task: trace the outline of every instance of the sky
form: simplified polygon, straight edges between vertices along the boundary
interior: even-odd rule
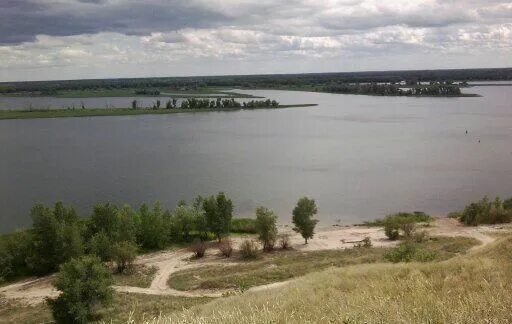
[[[96,78],[245,74],[293,73],[456,68],[512,67],[512,1],[493,0],[221,0],[0,0],[0,81],[46,80]]]

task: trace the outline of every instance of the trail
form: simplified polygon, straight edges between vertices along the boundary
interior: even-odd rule
[[[149,267],[153,266],[158,269],[151,283],[149,288],[144,288],[128,286],[112,286],[117,292],[153,295],[185,297],[220,297],[224,294],[236,292],[234,289],[181,291],[169,288],[167,282],[170,276],[175,272],[186,269],[191,269],[208,265],[231,266],[236,266],[237,263],[223,258],[216,255],[212,248],[208,250],[205,258],[198,260],[191,259],[192,254],[185,249],[163,251],[138,257],[135,263]],[[287,228],[283,231],[290,233],[290,241],[295,250],[304,251],[313,251],[352,248],[354,244],[348,242],[361,240],[366,237],[370,237],[374,247],[391,247],[400,242],[387,240],[382,228],[374,227],[348,226],[346,227],[332,227],[319,231],[312,240],[305,244],[301,236],[293,233]],[[0,288],[0,296],[9,299],[19,299],[31,305],[42,302],[47,297],[55,297],[60,293],[51,285],[54,275],[41,278],[29,279],[8,285]],[[471,253],[495,241],[495,237],[490,236],[485,233],[496,231],[498,227],[488,226],[470,227],[464,226],[455,220],[444,218],[437,218],[434,224],[426,230],[433,236],[458,236],[471,237],[476,239],[482,243],[474,247],[469,252]],[[276,289],[289,283],[291,281],[285,281],[249,288],[248,292]],[[237,237],[232,239],[235,246],[239,245],[243,238]]]

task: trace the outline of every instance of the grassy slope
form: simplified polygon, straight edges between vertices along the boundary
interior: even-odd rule
[[[26,119],[49,118],[81,117],[104,116],[130,116],[135,115],[158,114],[189,113],[221,111],[237,111],[242,110],[242,108],[205,109],[139,109],[118,108],[114,109],[71,109],[49,110],[19,111],[12,110],[0,111],[0,120],[5,119]],[[268,109],[291,108],[317,106],[315,104],[297,104],[295,105],[281,105],[274,107],[243,108],[245,110]]]
[[[309,274],[284,288],[264,292],[250,293],[214,301],[200,307],[195,307],[182,313],[160,318],[159,323],[302,323],[306,322],[359,323],[504,323],[512,322],[512,312],[510,307],[512,300],[512,236],[508,236],[472,255],[460,256],[444,262],[397,264],[386,264],[382,263],[358,265],[341,268],[330,268],[321,272]]]
[[[96,320],[97,323],[126,323],[132,320],[132,323],[138,323],[151,318],[157,317],[162,313],[170,313],[184,310],[193,306],[209,302],[211,298],[189,298],[166,296],[157,296],[137,294],[115,293],[113,302],[111,306],[101,311]],[[51,312],[45,303],[34,306],[29,306],[11,301],[7,301],[0,305],[0,323],[53,323]]]
[[[308,252],[286,251],[279,251],[269,254],[263,254],[258,260],[244,262],[233,265],[222,267],[215,265],[180,271],[171,275],[168,281],[170,287],[179,290],[207,289],[218,288],[238,288],[242,289],[286,280],[334,266],[339,267],[359,264],[383,262],[384,255],[389,249],[381,248],[361,248],[359,249],[339,250]],[[470,238],[434,237],[425,242],[415,244],[418,249],[435,253],[437,262],[448,259],[459,253],[463,253],[479,242]]]

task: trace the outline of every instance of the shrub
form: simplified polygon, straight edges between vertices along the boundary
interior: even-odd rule
[[[512,197],[508,199],[506,199],[503,203],[503,208],[506,210],[512,211]]]
[[[404,232],[404,236],[407,238],[409,238],[414,234],[416,227],[415,228],[415,223],[402,223],[400,227],[403,232]]]
[[[505,208],[507,206],[497,197],[493,203],[486,197],[477,202],[473,202],[466,206],[460,217],[460,221],[466,225],[476,226],[480,224],[488,224],[507,223],[512,221],[512,210]]]
[[[240,254],[243,259],[253,259],[257,257],[258,253],[258,243],[253,240],[245,240],[241,243],[240,248]]]
[[[384,228],[385,232],[385,235],[391,240],[397,240],[399,237],[399,225],[396,223],[389,222],[391,223],[386,223]]]
[[[355,244],[354,245],[355,248],[368,248],[372,247],[373,243],[372,245],[371,238],[369,237],[365,237],[362,241]]]
[[[234,233],[242,233],[253,234],[257,233],[256,228],[256,220],[251,218],[237,218],[231,220],[231,224],[230,231]]]
[[[115,243],[112,248],[112,259],[116,262],[117,266],[117,271],[120,273],[124,272],[126,269],[131,268],[136,257],[137,253],[137,247],[134,243],[123,241],[124,242]]]
[[[279,245],[281,249],[285,250],[290,248],[290,235],[288,234],[283,234],[279,235]]]
[[[412,237],[413,241],[418,242],[416,243],[421,243],[427,240],[428,238],[428,233],[424,230],[422,231],[416,231],[413,235]]]
[[[196,238],[192,244],[189,248],[189,251],[194,253],[194,257],[196,258],[200,258],[204,257],[205,253],[207,249],[207,244],[203,241],[199,239]]]
[[[256,227],[258,234],[258,238],[263,245],[263,249],[266,251],[272,251],[277,237],[277,225],[276,227],[277,216],[270,210],[264,207],[258,207],[256,211]]]
[[[218,245],[219,250],[223,256],[228,257],[228,259],[231,255],[233,250],[233,243],[231,239],[225,238],[226,239],[222,239],[220,243]]]
[[[396,223],[400,224],[409,223],[427,223],[432,221],[434,219],[426,213],[420,211],[416,211],[412,213],[406,213],[402,212],[386,216],[384,219],[378,219],[374,221],[363,223],[367,226],[384,226],[388,223]]]
[[[406,242],[393,249],[384,255],[384,258],[388,261],[395,263],[402,262],[410,262],[414,261],[421,262],[427,262],[435,260],[436,256],[434,252],[419,250],[411,241],[406,241]]]
[[[55,281],[54,285],[61,293],[56,299],[47,299],[47,302],[57,323],[88,323],[95,310],[98,306],[108,304],[112,298],[112,277],[107,268],[103,265],[98,257],[94,256],[86,256],[79,259],[74,259],[62,265]]]

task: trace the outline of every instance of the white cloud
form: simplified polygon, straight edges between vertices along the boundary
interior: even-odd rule
[[[102,77],[131,76],[143,76],[153,73],[164,75],[336,71],[341,69],[350,70],[452,67],[512,66],[512,4],[506,1],[460,0],[360,0],[291,0],[286,2],[275,0],[191,0],[187,2],[156,0],[141,2],[133,0],[40,0],[6,0],[0,7],[0,18],[7,17],[1,25],[11,23],[5,33],[0,34],[0,80],[22,79],[27,77],[41,79],[97,77],[100,70]],[[37,25],[53,20],[55,28],[47,28]],[[28,24],[19,24],[24,15],[31,19]],[[30,5],[35,9],[27,14],[22,9]]]

